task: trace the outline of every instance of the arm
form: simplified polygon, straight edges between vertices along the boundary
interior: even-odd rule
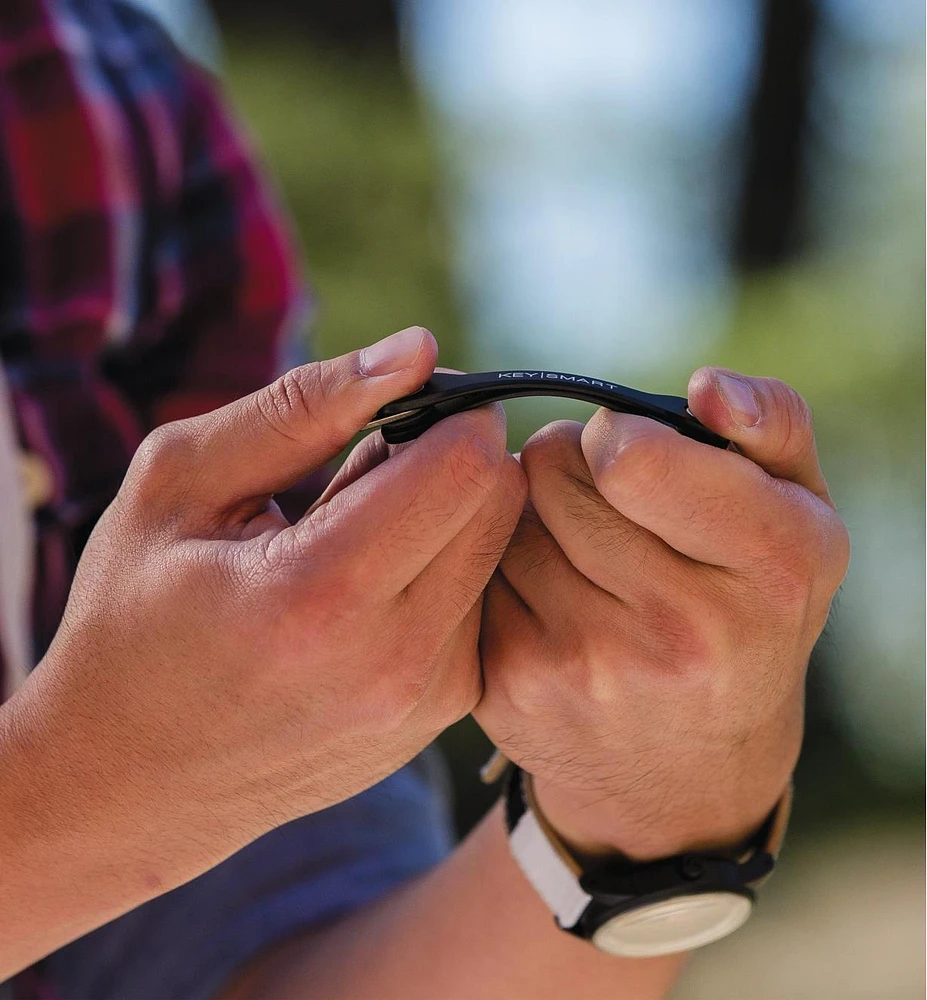
[[[848,560],[846,533],[833,510],[817,461],[806,406],[786,386],[767,380],[746,380],[746,396],[726,395],[716,373],[701,372],[690,385],[690,405],[703,424],[736,442],[743,454],[719,452],[691,442],[653,421],[600,411],[588,425],[554,424],[528,443],[521,458],[529,481],[530,505],[487,592],[481,646],[485,690],[475,714],[494,742],[533,775],[544,811],[564,837],[582,852],[619,852],[644,862],[687,850],[732,848],[755,831],[784,790],[800,746],[804,669]],[[640,960],[615,959],[561,933],[509,855],[497,809],[455,854],[434,872],[363,912],[266,957],[246,972],[222,1000],[412,998],[443,997],[558,1000],[565,996],[644,1000],[666,996],[683,965],[682,956]]]
[[[505,449],[504,421],[499,410],[462,415],[394,457],[371,462],[369,470],[340,485],[294,526],[284,519],[271,496],[335,455],[386,401],[421,384],[433,370],[437,347],[424,330],[415,327],[363,351],[294,371],[261,391],[210,414],[163,427],[142,445],[119,494],[97,526],[81,560],[61,627],[48,654],[0,716],[0,980],[118,914],[207,870],[270,829],[353,796],[400,767],[475,703],[480,693],[477,646],[480,596],[518,517],[524,494],[523,476]]]
[[[452,856],[428,874],[331,927],[286,944],[257,961],[221,995],[221,1000],[430,1000],[555,1000],[578,996],[586,1000],[652,1000],[665,997],[682,969],[684,956],[629,961],[605,955],[557,930],[550,913],[511,859],[499,807],[495,807]]]

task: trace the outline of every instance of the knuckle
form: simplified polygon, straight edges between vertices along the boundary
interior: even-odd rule
[[[367,707],[367,728],[379,735],[390,734],[406,729],[411,716],[416,712],[425,697],[429,685],[430,671],[424,663],[405,664],[390,671],[384,671],[372,678],[364,696]]]
[[[801,457],[812,447],[814,435],[811,409],[805,399],[793,388],[786,383],[776,379],[769,379],[766,384],[781,422],[781,445],[783,453],[790,457]]]
[[[617,662],[614,648],[588,649],[569,647],[562,651],[562,670],[561,679],[567,683],[571,691],[575,691],[584,704],[604,708],[615,705],[620,695],[620,666]]]
[[[779,563],[787,563],[799,571],[805,569],[810,575],[821,546],[821,529],[818,511],[822,504],[809,496],[806,490],[789,481],[768,480],[768,503],[754,509],[753,544],[752,549],[757,563],[775,568]]]
[[[122,492],[123,498],[142,499],[147,502],[170,486],[175,488],[184,480],[192,462],[193,441],[187,421],[178,421],[162,425],[151,432],[144,438],[132,459]]]
[[[295,371],[287,371],[258,393],[257,400],[262,414],[268,423],[276,426],[287,423],[294,409],[303,404],[304,398],[300,388],[301,382]],[[311,377],[304,372],[303,379],[307,380]]]
[[[829,521],[825,544],[827,565],[830,571],[830,578],[835,590],[842,583],[848,571],[851,557],[851,542],[848,530],[842,520],[834,515]]]
[[[255,397],[258,412],[268,425],[288,439],[302,441],[307,435],[326,444],[334,444],[340,434],[337,419],[339,410],[329,406],[338,394],[339,380],[335,364],[331,360],[309,364],[289,370],[258,392]]]
[[[317,389],[318,378],[316,365],[308,365],[301,368],[288,371],[258,392],[255,398],[259,412],[266,422],[275,429],[285,431],[291,424],[294,416],[308,415],[313,410],[313,401],[318,394]]]
[[[549,450],[549,438],[544,432],[548,429],[545,427],[535,432],[523,443],[520,454],[522,466],[526,472],[539,462],[543,462]]]
[[[538,643],[539,635],[532,635],[532,630],[516,619],[513,623],[509,612],[512,600],[507,588],[494,581],[488,588],[482,609],[480,647],[480,673],[485,683],[485,691],[478,711],[482,714],[487,704],[494,706],[492,715],[506,719],[543,717],[545,709],[550,703],[550,666],[555,650]]]
[[[581,443],[582,425],[573,421],[562,420],[549,423],[534,433],[525,443],[521,452],[523,465],[526,471],[533,470],[539,465],[550,465],[561,466],[574,464],[578,457],[582,459]]]
[[[304,367],[310,369],[306,385],[310,391],[307,396],[304,387],[302,395],[304,403],[309,409],[321,402],[323,405],[332,402],[340,395],[344,383],[338,363],[334,360],[329,359],[320,361]]]
[[[615,449],[605,472],[605,479],[608,490],[617,494],[630,493],[642,499],[658,494],[673,476],[673,452],[667,447],[666,440],[662,435],[639,433],[623,437]]]
[[[504,462],[504,469],[502,479],[502,491],[505,505],[520,514],[527,500],[529,491],[527,478],[521,465],[512,456],[507,456]]]
[[[527,481],[521,468],[515,460],[510,457],[505,457],[499,479],[485,518],[485,537],[495,544],[497,540],[503,548],[507,545],[516,527],[524,509],[528,494]]]
[[[510,542],[517,522],[517,511],[513,509],[498,509],[485,513],[481,520],[479,535],[470,552],[469,569],[473,576],[469,581],[465,578],[460,582],[467,584],[465,592],[468,596],[481,593],[493,568],[497,565]]]
[[[174,460],[179,452],[184,449],[187,436],[181,421],[159,426],[147,435],[139,447],[133,459],[133,465],[138,466],[141,470],[156,469]]]
[[[782,516],[776,530],[771,526],[758,562],[764,569],[766,585],[776,601],[787,609],[806,605],[812,592],[835,591],[847,572],[850,555],[850,540],[846,527],[838,515],[824,501],[814,500],[810,503],[803,491],[795,490],[787,483],[781,487],[789,505],[786,515]]]
[[[488,492],[496,486],[500,475],[504,450],[480,435],[460,435],[451,442],[446,455],[447,472],[451,483],[458,492],[470,496],[478,496]]]
[[[522,719],[548,720],[552,711],[560,712],[565,701],[586,709],[613,708],[621,698],[623,665],[623,644],[613,642],[599,630],[599,641],[578,641],[574,631],[558,636],[549,635],[543,655],[533,656],[510,653],[506,658],[503,669],[488,669],[485,661],[483,667],[492,696],[501,699]]]
[[[792,545],[777,552],[774,558],[768,561],[766,572],[765,589],[775,607],[788,612],[805,608],[808,603],[817,568],[809,547]]]
[[[640,606],[638,613],[641,630],[646,637],[646,647],[643,657],[650,672],[670,678],[696,680],[703,678],[710,674],[713,663],[718,657],[719,643],[714,640],[707,623],[692,612],[670,604],[664,599],[654,596]]]
[[[506,424],[504,412],[500,404],[496,403],[456,414],[448,419],[448,423],[459,436],[479,438],[503,451],[506,441]]]
[[[504,669],[492,671],[491,686],[494,696],[503,700],[507,706],[514,710],[512,714],[527,719],[544,719],[548,714],[555,701],[551,673],[543,664],[523,657],[511,656]],[[567,676],[567,663],[557,667]]]
[[[846,576],[850,564],[851,548],[849,534],[841,519],[828,508],[824,526],[819,526],[816,536],[809,543],[808,550],[812,554],[808,565],[809,588],[817,598],[817,604],[828,606]]]

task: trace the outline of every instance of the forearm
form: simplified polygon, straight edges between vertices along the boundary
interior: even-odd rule
[[[151,808],[151,797],[140,780],[133,781],[117,769],[132,755],[125,740],[115,740],[101,719],[62,709],[43,682],[41,664],[20,691],[0,708],[0,982],[67,943],[192,877],[212,862],[191,858],[182,841],[197,843],[201,855],[207,830],[190,837],[191,824],[168,836],[159,818],[170,811]],[[180,828],[173,815],[166,820]]]
[[[441,1000],[558,1000],[579,995],[586,1000],[653,1000],[666,996],[683,967],[684,956],[639,960],[611,957],[557,929],[547,908],[527,882],[509,852],[499,808],[494,809],[452,856],[429,874],[328,929],[294,941],[255,963],[228,991],[222,1000],[314,1000],[432,1000],[440,994]]]
[[[141,878],[133,879],[127,851],[104,839],[105,822],[92,825],[92,789],[78,790],[75,779],[53,761],[62,759],[60,743],[68,739],[67,732],[58,734],[39,719],[25,689],[0,708],[0,982],[69,941],[116,916],[155,893]]]

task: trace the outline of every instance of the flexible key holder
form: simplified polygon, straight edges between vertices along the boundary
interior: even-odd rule
[[[728,447],[729,441],[706,428],[689,412],[686,398],[644,392],[605,380],[556,371],[504,370],[466,374],[435,373],[418,392],[386,404],[377,413],[367,428],[381,427],[385,442],[400,443],[415,439],[440,420],[453,414],[505,399],[530,396],[553,396],[577,399],[615,411],[649,417],[667,425],[689,438],[720,448]]]

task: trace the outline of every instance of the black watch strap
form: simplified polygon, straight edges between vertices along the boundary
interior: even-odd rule
[[[505,789],[505,819],[513,855],[525,874],[548,905],[561,929],[585,939],[593,939],[600,926],[624,912],[687,896],[712,893],[738,895],[752,902],[755,889],[773,869],[787,822],[791,798],[791,787],[749,843],[736,856],[719,852],[687,853],[641,864],[617,855],[584,863],[569,850],[546,819],[535,801],[530,777],[513,765],[508,771]]]

